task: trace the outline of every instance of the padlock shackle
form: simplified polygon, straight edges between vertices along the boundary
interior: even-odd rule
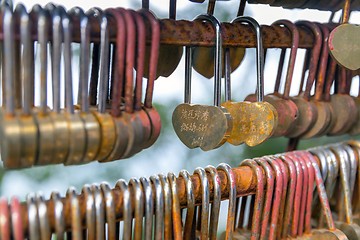
[[[90,21],[95,18],[100,26],[100,52],[99,75],[99,88],[98,111],[101,113],[105,113],[106,109],[106,104],[108,95],[109,75],[108,71],[109,67],[109,44],[110,46],[109,38],[108,21],[106,16],[101,9],[97,8],[92,8],[86,12],[87,16],[88,16]]]
[[[214,69],[214,106],[215,106],[219,107],[221,103],[221,85],[222,63],[222,37],[221,24],[219,20],[213,16],[207,14],[203,14],[198,16],[193,20],[199,20],[206,21],[210,22],[213,26],[216,34],[215,35],[215,48]]]
[[[111,114],[113,117],[117,117],[121,116],[121,109],[122,97],[124,86],[124,78],[125,60],[126,34],[120,34],[120,32],[126,30],[126,26],[125,21],[123,16],[116,8],[110,8],[105,11],[109,16],[115,20],[116,24],[116,32],[117,30],[116,39],[116,56],[113,61],[117,62],[116,63],[114,75],[112,79],[114,81],[110,84],[112,85],[111,94],[112,98],[111,105]]]
[[[79,63],[80,67],[79,78],[79,87],[78,102],[81,106],[81,111],[87,113],[89,112],[89,100],[88,83],[89,79],[90,51],[90,23],[89,19],[85,14],[83,10],[79,7],[75,7],[69,10],[69,16],[74,16],[79,19],[80,31],[81,35],[80,36],[80,58]]]
[[[308,77],[306,81],[305,90],[303,94],[304,99],[308,101],[310,100],[310,95],[311,89],[315,80],[319,59],[321,49],[322,45],[322,34],[320,29],[315,23],[308,21],[306,21],[302,20],[304,21],[299,21],[295,22],[296,26],[302,26],[307,28],[310,29],[313,34],[314,38],[314,45],[312,49],[311,54],[309,65],[309,72]],[[304,68],[306,67],[305,65]]]
[[[259,24],[256,20],[251,17],[244,16],[240,16],[231,21],[231,23],[242,22],[248,23],[250,25],[254,28],[256,35],[256,40],[257,44],[256,51],[257,73],[257,89],[256,87],[257,102],[263,102],[264,94],[264,52],[262,39],[261,28]]]
[[[14,14],[17,15],[20,20],[20,42],[23,47],[22,55],[20,60],[21,64],[21,74],[20,80],[23,87],[23,94],[22,105],[23,109],[22,110],[24,115],[31,115],[31,109],[33,105],[33,96],[32,92],[34,91],[33,86],[34,77],[32,73],[33,73],[33,69],[34,57],[31,50],[33,47],[33,43],[31,39],[31,23],[29,15],[26,10],[25,6],[22,4],[17,4]]]
[[[284,89],[283,99],[289,99],[292,81],[294,70],[296,60],[298,45],[299,47],[299,33],[298,29],[295,24],[288,20],[283,19],[277,21],[272,24],[272,26],[277,25],[282,25],[290,31],[292,35],[292,43],[289,60],[288,64],[287,69],[286,79]],[[279,73],[278,71],[278,73],[275,86],[276,86],[274,91],[278,93],[281,79],[281,75],[282,71]],[[285,49],[282,49],[282,55],[281,60],[283,61],[285,57]]]
[[[53,40],[51,46],[51,59],[52,57],[51,65],[52,81],[53,103],[53,111],[56,113],[60,113],[61,107],[61,68],[60,70],[61,62],[61,54],[63,34],[62,22],[62,17],[60,13],[60,9],[53,4],[50,3],[45,6],[49,11],[52,11],[52,36]]]
[[[348,23],[349,21],[350,15],[351,1],[349,0],[344,0],[344,6],[342,10],[342,19],[341,21],[344,25],[344,23]]]
[[[315,101],[319,101],[323,100],[324,93],[325,79],[327,69],[327,65],[329,56],[329,49],[327,46],[328,38],[330,33],[328,27],[323,25],[319,23],[316,23],[320,28],[322,32],[323,36],[323,44],[322,51],[320,57],[320,63],[319,68],[317,74],[317,79],[315,91]]]
[[[64,58],[64,64],[65,94],[65,107],[66,111],[70,114],[74,114],[74,109],[73,90],[72,67],[72,50],[71,46],[72,40],[72,25],[70,21],[70,18],[68,14],[65,10],[65,9],[59,6],[58,8],[60,9],[61,15],[62,20],[61,18],[63,32],[64,42],[63,52]]]

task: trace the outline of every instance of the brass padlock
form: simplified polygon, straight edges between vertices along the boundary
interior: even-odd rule
[[[38,127],[36,124],[35,119],[32,113],[33,103],[34,99],[31,99],[34,90],[31,83],[34,79],[33,72],[34,57],[32,53],[33,45],[31,38],[31,25],[29,16],[24,5],[18,3],[14,13],[20,23],[20,43],[23,49],[20,55],[20,62],[21,68],[19,72],[21,84],[23,91],[22,97],[20,100],[22,103],[22,109],[19,114],[21,137],[20,145],[22,150],[19,168],[24,167],[30,167],[34,165],[36,160],[38,147]]]
[[[101,138],[101,133],[100,124],[93,113],[90,112],[89,103],[89,93],[88,91],[90,55],[90,21],[81,8],[75,7],[70,10],[69,13],[72,20],[76,19],[79,21],[80,29],[80,60],[79,64],[80,68],[79,79],[79,86],[78,97],[80,105],[80,112],[78,112],[84,124],[86,135],[86,145],[85,154],[82,162],[84,163],[93,161],[97,159],[100,150]]]
[[[278,118],[278,114],[275,108],[267,102],[263,101],[264,94],[263,89],[264,80],[263,79],[263,65],[264,55],[262,43],[262,36],[260,30],[260,26],[257,21],[250,17],[238,17],[231,22],[244,22],[249,24],[255,29],[257,37],[257,54],[256,58],[257,64],[257,87],[256,91],[257,97],[257,102],[239,102],[235,103],[231,102],[229,96],[227,96],[227,102],[222,104],[229,112],[233,120],[233,124],[232,131],[228,140],[230,144],[238,145],[244,142],[250,146],[254,146],[263,142],[271,136],[277,126]]]
[[[5,104],[3,101],[3,106],[0,112],[0,116],[1,120],[0,129],[1,158],[5,168],[19,168],[21,165],[21,145],[19,144],[21,141],[21,127],[19,119],[16,115],[15,105],[14,80],[14,67],[15,69],[14,55],[15,51],[14,47],[14,23],[12,10],[5,6],[2,7],[3,17],[3,30],[4,34],[3,49],[3,53],[7,57],[3,59],[3,67],[4,76],[3,80],[5,88],[2,88],[2,93],[6,92],[5,99]]]
[[[114,75],[112,79],[112,88],[111,111],[111,115],[114,119],[116,130],[116,139],[114,147],[109,156],[103,161],[111,161],[121,159],[123,156],[129,143],[129,132],[127,129],[128,124],[124,118],[121,110],[123,102],[122,95],[125,80],[124,79],[125,60],[126,52],[126,43],[128,34],[123,34],[123,29],[125,29],[126,24],[122,13],[116,9],[111,8],[107,10],[109,16],[114,18],[116,22],[117,29],[116,42],[116,51],[114,60],[116,66]]]
[[[48,99],[47,90],[47,80],[48,48],[48,12],[39,5],[35,5],[32,10],[31,14],[33,14],[37,17],[38,49],[40,57],[40,105],[38,109],[35,109],[35,116],[38,128],[39,139],[38,142],[39,146],[37,159],[35,165],[47,165],[51,164],[54,159],[55,151],[55,137],[54,124],[50,113],[47,104],[47,97]]]
[[[53,123],[55,138],[54,156],[52,164],[63,164],[66,162],[69,151],[70,132],[69,129],[68,122],[65,115],[61,110],[61,71],[62,45],[63,35],[62,21],[61,10],[51,4],[52,5],[47,5],[47,8],[51,8],[51,12],[52,22],[52,36],[53,40],[51,46],[51,68],[52,78],[53,100],[53,109],[50,115]]]
[[[109,36],[108,21],[106,16],[100,9],[96,8],[92,8],[86,13],[91,23],[100,26],[101,31],[100,38],[100,57],[100,64],[96,66],[94,62],[92,64],[92,71],[96,72],[96,75],[99,76],[99,94],[98,105],[97,110],[92,110],[96,118],[100,124],[101,134],[101,143],[99,152],[97,158],[98,162],[104,160],[109,156],[115,145],[116,140],[117,136],[115,123],[113,118],[110,114],[106,112],[106,106],[108,89],[109,77],[108,73],[109,59]],[[90,98],[93,97],[90,86]],[[98,53],[97,49],[93,49],[94,53]],[[96,69],[98,66],[99,70],[97,73]],[[92,79],[94,79],[95,75],[94,77],[92,73]],[[94,91],[97,91],[97,85]],[[90,104],[94,104],[91,101]]]
[[[68,122],[69,134],[69,152],[66,160],[65,165],[75,165],[84,163],[84,159],[86,148],[86,132],[85,125],[79,113],[75,111],[74,107],[73,94],[72,62],[72,51],[71,47],[72,39],[72,29],[69,15],[62,7],[58,7],[61,12],[63,33],[64,37],[64,46],[63,50],[64,58],[64,66],[65,74],[64,72],[65,83],[65,109],[64,113]]]
[[[151,47],[150,56],[149,73],[146,90],[144,103],[143,108],[147,114],[150,120],[151,126],[151,131],[149,139],[144,142],[142,146],[144,149],[149,147],[153,145],[159,137],[161,129],[161,119],[159,113],[153,105],[152,100],[153,99],[154,83],[157,73],[157,69],[159,56],[160,38],[160,26],[159,22],[151,12],[147,11],[141,11],[142,15],[150,22],[151,26]]]
[[[187,147],[192,148],[200,147],[202,150],[207,151],[217,148],[224,144],[229,136],[232,129],[232,122],[230,114],[228,113],[226,109],[220,106],[221,96],[221,84],[220,80],[221,76],[221,71],[222,41],[220,27],[220,22],[214,17],[210,15],[201,15],[196,18],[197,20],[208,21],[212,23],[216,29],[216,46],[214,84],[214,106],[191,104],[190,103],[191,66],[191,47],[186,47],[185,56],[186,61],[185,84],[185,103],[178,105],[173,112],[172,121],[175,132],[180,139]]]

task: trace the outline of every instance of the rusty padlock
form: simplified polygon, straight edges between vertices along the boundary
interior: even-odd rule
[[[336,85],[336,90],[337,90],[335,94],[331,95],[330,102],[337,116],[334,124],[333,128],[328,130],[328,135],[338,135],[346,133],[354,124],[357,120],[358,111],[354,100],[351,96],[346,93],[346,73],[345,69],[338,66],[338,75],[335,83]]]
[[[221,96],[221,85],[220,78],[221,70],[222,40],[220,28],[220,22],[214,17],[210,15],[200,15],[195,19],[199,20],[211,22],[216,30],[216,56],[214,60],[216,62],[214,70],[215,71],[214,86],[214,106],[202,105],[195,104],[197,105],[190,104],[190,98],[191,70],[192,66],[191,61],[191,47],[186,47],[185,57],[186,61],[185,86],[185,103],[178,105],[173,113],[172,120],[173,126],[176,133],[180,139],[187,147],[192,148],[200,147],[202,150],[207,151],[219,147],[224,144],[229,136],[232,129],[232,121],[231,116],[226,109],[220,106]]]
[[[295,24],[298,26],[304,26],[310,29],[313,33],[315,42],[312,51],[309,67],[309,74],[306,83],[305,92],[300,87],[299,96],[291,98],[297,106],[299,111],[299,115],[294,124],[294,128],[286,136],[293,138],[301,136],[303,134],[313,125],[317,118],[317,110],[314,104],[310,100],[310,94],[311,88],[315,79],[315,76],[318,63],[317,60],[320,54],[322,38],[321,36],[321,32],[317,25],[308,21],[300,21]]]
[[[90,84],[90,105],[96,105],[97,77],[99,75],[99,96],[97,110],[91,110],[100,124],[101,140],[100,149],[96,160],[101,161],[105,159],[109,156],[115,145],[117,134],[114,118],[110,114],[106,112],[106,107],[109,78],[108,74],[109,64],[109,40],[108,19],[102,11],[96,8],[93,8],[86,12],[91,24],[100,26],[100,46],[94,45],[93,48],[93,56],[91,77]],[[92,91],[93,87],[95,90],[95,95]],[[98,64],[93,60],[99,60]],[[95,99],[91,99],[95,97]]]
[[[159,113],[153,105],[153,100],[154,83],[156,76],[159,56],[160,38],[160,25],[155,16],[148,11],[143,11],[145,12],[141,12],[146,19],[150,22],[151,28],[151,47],[150,56],[149,73],[146,90],[145,96],[145,100],[143,105],[143,109],[147,112],[151,125],[151,131],[149,139],[143,143],[142,148],[148,148],[154,144],[158,138],[160,134],[161,128],[161,119]]]
[[[244,142],[249,146],[255,146],[263,142],[270,137],[271,137],[278,124],[278,114],[275,108],[270,103],[262,101],[264,97],[263,90],[263,86],[264,82],[263,77],[263,56],[262,37],[260,29],[260,26],[257,21],[250,17],[237,17],[231,22],[244,22],[251,25],[255,29],[257,37],[257,79],[256,102],[231,102],[230,89],[227,91],[226,98],[226,102],[222,104],[230,113],[233,119],[233,127],[228,142],[234,145],[238,145]],[[226,86],[230,87],[230,73],[228,70],[229,64],[226,64],[227,68],[226,70],[227,82]],[[227,55],[225,59],[229,59],[229,55]]]
[[[328,44],[329,49],[332,56],[340,65],[344,67],[352,70],[356,70],[360,68],[360,49],[358,45],[358,40],[360,36],[360,26],[358,25],[348,23],[350,16],[351,0],[344,0],[343,3],[342,23],[331,31]]]
[[[331,105],[323,101],[323,93],[325,82],[325,76],[327,68],[328,58],[329,52],[328,54],[328,49],[326,46],[328,41],[329,31],[327,27],[321,24],[317,23],[322,32],[323,37],[322,50],[319,60],[319,67],[317,71],[317,79],[315,85],[315,95],[312,99],[317,109],[318,115],[316,121],[304,135],[302,135],[302,138],[310,138],[320,136],[324,134],[329,127],[331,123],[331,119],[332,115]]]

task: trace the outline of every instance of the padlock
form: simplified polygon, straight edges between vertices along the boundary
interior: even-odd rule
[[[209,228],[209,239],[216,239],[218,228],[219,216],[220,210],[221,196],[220,179],[216,169],[214,166],[208,165],[210,166],[205,167],[205,172],[211,177],[213,185],[213,199],[211,204]]]
[[[222,163],[217,166],[217,170],[223,171],[226,175],[228,184],[229,192],[228,214],[227,217],[226,230],[224,234],[223,239],[232,239],[234,234],[234,230],[236,218],[236,200],[237,194],[235,176],[231,168],[228,164],[224,163]]]
[[[170,186],[171,191],[172,207],[173,236],[173,240],[182,240],[182,232],[183,232],[181,216],[181,211],[178,194],[177,187],[177,179],[174,173],[171,172],[167,174],[167,178]],[[219,201],[218,205],[220,206],[221,197],[221,193],[220,196],[218,200]],[[220,209],[216,209],[215,212],[217,211],[217,213],[218,213]],[[215,240],[216,238],[216,231],[214,228],[215,234]],[[152,219],[152,214],[150,216]],[[151,230],[152,228],[148,229]]]
[[[91,186],[87,184],[86,184],[82,187],[81,194],[84,198],[85,204],[85,210],[86,208],[85,214],[86,218],[85,219],[85,224],[87,231],[83,236],[87,239],[95,239],[96,233],[96,221],[95,208],[95,204],[94,195],[91,190]]]
[[[245,214],[239,218],[241,218],[239,222],[237,232],[242,235],[246,235],[246,239],[260,239],[260,235],[261,229],[260,219],[262,219],[262,211],[264,203],[265,192],[264,191],[265,177],[261,167],[253,160],[247,159],[241,162],[240,166],[247,166],[251,168],[257,180],[257,184],[256,193],[252,200],[252,204],[253,209],[251,209],[248,218],[248,227],[247,227],[250,231],[246,229],[241,229],[243,226]],[[244,197],[241,202],[241,207],[245,207]],[[248,195],[247,200],[250,199]],[[240,237],[235,239],[241,239]]]
[[[327,225],[327,229],[318,229],[310,231],[312,235],[310,239],[347,239],[346,235],[341,231],[335,227],[331,212],[330,207],[323,183],[320,170],[314,157],[309,152],[303,151],[303,158],[306,162],[310,162],[313,168],[315,175],[315,179],[317,191],[320,198],[320,201],[322,206],[322,210],[326,220]]]
[[[195,202],[194,189],[189,172],[185,170],[181,170],[179,173],[179,177],[181,177],[185,183],[186,194],[187,204],[186,203],[187,208],[184,226],[183,229],[183,239],[185,240],[189,240],[194,238],[194,235],[192,231],[193,229],[193,222],[195,214]]]
[[[62,240],[64,239],[65,229],[65,223],[64,210],[64,206],[61,200],[60,194],[57,192],[52,192],[50,197],[50,201],[53,203],[54,209],[54,213],[53,211],[54,217],[54,234],[56,237],[56,239]]]
[[[2,197],[0,200],[0,216],[2,219],[1,223],[0,224],[0,235],[1,239],[8,240],[10,239],[11,233],[10,216],[8,202],[7,198]]]
[[[14,14],[20,22],[20,43],[23,48],[20,58],[21,71],[14,71],[19,72],[21,84],[24,90],[20,100],[22,103],[22,110],[18,114],[20,123],[21,139],[20,145],[22,150],[20,164],[18,168],[33,166],[36,160],[38,147],[37,140],[38,142],[38,127],[36,124],[32,111],[32,105],[31,94],[34,90],[31,85],[31,79],[33,80],[35,76],[31,75],[33,66],[34,56],[32,55],[31,48],[33,48],[33,43],[31,39],[31,25],[29,16],[23,4],[17,4]]]
[[[122,239],[128,240],[132,239],[132,213],[131,209],[132,209],[131,193],[128,185],[125,180],[121,179],[116,182],[115,188],[119,188],[122,193],[123,199],[123,227]],[[119,229],[117,229],[117,233],[119,233]],[[120,224],[116,225],[119,226],[119,225]],[[116,235],[119,236],[119,234]]]
[[[214,76],[213,68],[215,63],[211,60],[215,58],[214,47],[206,47],[200,46],[195,48],[194,48],[192,56],[193,66],[194,70],[198,72],[201,75],[209,79]],[[229,64],[230,72],[234,71],[241,63],[245,55],[245,48],[238,48],[232,47],[228,48],[229,60]],[[213,15],[214,11],[215,5],[216,0],[210,0],[208,3],[207,15]],[[221,76],[225,75],[225,69],[223,69],[221,75]],[[237,17],[242,16],[238,14]],[[220,57],[223,59],[223,56]]]
[[[125,150],[121,158],[126,158],[130,157],[137,152],[137,148],[141,146],[143,140],[144,130],[141,122],[134,112],[134,85],[133,68],[135,65],[135,53],[136,45],[134,41],[136,38],[136,28],[135,23],[130,11],[123,9],[117,9],[123,14],[126,25],[127,33],[126,59],[125,78],[124,83],[125,109],[122,113],[122,117],[124,118],[126,124],[126,128],[125,128],[128,133],[128,142]]]
[[[158,58],[159,64],[157,64],[155,79],[156,79],[160,76],[165,77],[169,77],[175,70],[178,66],[183,54],[183,46],[178,46],[166,44],[159,45]],[[176,20],[176,8],[177,0],[169,0],[169,19],[164,19],[165,21],[169,21]],[[151,57],[152,53],[151,47],[146,47],[145,58],[145,66],[149,66],[152,64]],[[142,1],[142,7],[141,12],[147,12],[153,15],[149,9],[149,0],[145,0],[147,1]],[[144,72],[144,76],[148,78],[150,77],[150,69],[145,67]]]
[[[79,200],[74,187],[70,187],[66,192],[66,198],[69,202],[70,206],[70,211],[71,227],[71,231],[66,233],[66,239],[82,240],[82,232],[81,219]]]
[[[197,167],[199,168],[196,168],[193,174],[194,176],[195,174],[199,176],[201,187],[201,208],[196,206],[195,208],[195,212],[196,216],[194,220],[194,224],[193,227],[196,228],[195,237],[195,239],[209,239],[209,214],[210,196],[209,181],[206,172],[203,168]]]
[[[95,104],[91,100],[95,96],[96,98],[97,84],[97,80],[94,75],[99,76],[99,94],[98,105],[97,110],[91,110],[100,124],[101,138],[101,142],[99,152],[97,158],[98,162],[104,160],[110,155],[114,148],[117,136],[116,127],[115,122],[113,118],[110,114],[106,112],[106,106],[109,78],[108,72],[109,66],[109,38],[108,21],[106,16],[100,9],[96,8],[92,8],[86,13],[91,23],[89,24],[98,24],[101,29],[100,44],[99,49],[100,53],[99,57],[100,63],[96,68],[94,60],[92,63],[92,72],[97,73],[91,76],[93,81],[94,79],[96,83],[90,82],[90,101],[91,105]],[[96,85],[95,92],[94,96],[92,90],[95,84]],[[93,49],[93,54],[98,53],[97,49]]]
[[[130,10],[131,13],[135,21],[137,30],[137,57],[136,64],[137,68],[134,92],[134,109],[135,121],[141,126],[142,130],[142,135],[139,139],[137,144],[133,146],[132,154],[138,153],[143,150],[143,146],[149,139],[151,135],[151,122],[149,117],[145,110],[142,107],[142,96],[143,78],[145,53],[146,41],[146,31],[144,23],[140,13]]]
[[[297,186],[300,186],[300,184],[297,185],[297,183],[299,172],[298,173],[295,163],[291,160],[293,159],[289,158],[287,154],[284,154],[279,157],[287,167],[288,168],[289,176],[289,180],[288,191],[286,199],[286,203],[284,213],[284,221],[282,230],[281,235],[282,238],[286,238],[289,234],[291,229],[291,217],[293,212],[294,204],[295,194],[297,190]]]
[[[233,103],[229,102],[230,98],[226,103],[222,104],[230,113],[233,119],[233,125],[231,134],[228,141],[232,144],[238,145],[244,142],[249,146],[254,146],[263,142],[271,136],[277,126],[278,120],[278,114],[275,108],[267,102],[262,101],[264,96],[263,89],[263,64],[264,56],[262,44],[262,36],[260,30],[260,25],[253,18],[247,17],[237,17],[231,23],[240,22],[245,22],[252,26],[255,30],[257,37],[257,87],[256,92],[257,98],[257,102],[251,103],[246,102],[240,103]]]
[[[69,134],[69,150],[68,154],[64,163],[66,165],[71,165],[84,164],[83,160],[85,155],[86,147],[86,134],[85,125],[79,113],[75,111],[74,107],[73,94],[72,62],[72,51],[71,47],[72,39],[72,27],[70,22],[70,18],[67,12],[63,8],[59,6],[60,13],[62,18],[62,25],[64,41],[63,55],[64,57],[64,74],[65,96],[65,107],[64,114],[68,122]]]
[[[28,194],[26,197],[26,203],[28,211],[27,210],[28,224],[28,232],[27,232],[29,239],[41,239],[40,237],[39,220],[38,213],[35,200],[35,196],[32,194]]]
[[[50,114],[50,117],[53,123],[54,135],[56,136],[54,139],[54,157],[51,163],[54,164],[63,164],[66,162],[69,151],[70,146],[69,145],[70,137],[69,124],[64,113],[61,110],[61,65],[62,51],[63,32],[61,10],[52,4],[45,5],[51,15],[52,21],[52,38],[53,40],[51,44],[51,65],[53,101],[53,109]]]
[[[83,10],[78,7],[74,7],[68,12],[72,20],[78,20],[80,29],[80,59],[79,64],[80,68],[79,77],[79,88],[78,95],[80,110],[77,114],[79,114],[84,124],[85,131],[86,135],[86,143],[85,154],[82,161],[84,163],[90,162],[96,160],[98,156],[100,150],[101,140],[101,129],[100,124],[93,113],[90,112],[89,103],[88,80],[89,81],[90,38],[90,22],[88,16],[86,16]]]
[[[299,39],[299,35],[297,27],[294,24],[287,20],[278,20],[271,25],[284,25],[292,34],[292,44],[287,71],[286,80],[283,94],[279,94],[279,89],[281,81],[281,75],[283,67],[283,63],[285,58],[286,49],[282,49],[281,52],[279,65],[278,72],[275,85],[274,93],[269,95],[264,96],[264,100],[269,103],[277,110],[278,114],[278,123],[272,135],[273,137],[286,135],[293,127],[294,123],[298,116],[298,111],[297,107],[293,101],[289,97],[293,73],[297,51]],[[250,95],[246,97],[246,100],[255,101],[255,95]]]
[[[195,19],[199,20],[211,22],[216,30],[216,49],[214,83],[214,106],[190,104],[191,65],[191,48],[186,46],[185,57],[186,61],[185,84],[185,103],[178,105],[173,112],[172,121],[175,132],[179,138],[187,147],[192,148],[200,147],[202,150],[207,151],[217,148],[224,144],[229,136],[232,129],[232,120],[230,115],[225,108],[220,106],[221,96],[221,84],[220,80],[221,68],[221,63],[222,41],[220,28],[220,24],[216,18],[210,15],[200,15]]]
[[[151,131],[149,139],[144,143],[143,142],[142,148],[148,148],[154,144],[158,138],[160,134],[161,128],[161,119],[159,113],[153,105],[152,101],[153,97],[154,83],[156,76],[157,69],[159,56],[160,38],[160,27],[159,20],[158,22],[151,12],[147,11],[141,11],[142,15],[150,22],[151,28],[151,49],[150,56],[149,73],[143,108],[146,112],[150,120],[151,126]]]
[[[159,177],[157,176],[151,176],[150,179],[153,189],[155,189],[155,211],[154,216],[155,214],[154,234],[154,238],[157,239],[162,239],[163,234],[164,230],[164,200],[162,188]]]
[[[344,68],[338,67],[338,76],[336,80],[335,84],[337,84],[337,92],[330,97],[330,102],[336,114],[335,122],[333,128],[328,130],[328,135],[336,135],[345,134],[354,124],[357,120],[358,113],[357,107],[354,100],[351,96],[346,93],[345,84],[346,86],[346,73]]]
[[[111,191],[111,189],[108,183],[104,182],[100,184],[100,186],[105,204],[105,214],[106,218],[105,218],[107,226],[106,233],[109,239],[115,239],[120,234],[116,234],[116,223],[115,208],[115,204],[113,195]]]
[[[349,175],[350,173],[346,166],[346,162],[349,160],[347,154],[344,149],[340,146],[331,146],[330,148],[334,153],[340,163],[340,178],[342,189],[342,193],[344,194],[339,196],[344,196],[343,201],[344,199],[344,210],[346,219],[345,222],[335,222],[336,227],[344,232],[349,239],[360,239],[360,226],[354,223],[353,221],[351,201],[351,184]]]
[[[295,103],[289,98],[295,63],[299,41],[299,33],[297,27],[291,22],[287,20],[278,20],[271,25],[284,25],[292,34],[292,44],[287,70],[285,85],[283,95],[279,94],[279,90],[281,79],[281,75],[283,66],[282,62],[284,61],[286,50],[282,48],[281,52],[278,75],[277,76],[275,85],[274,94],[269,95],[265,96],[265,100],[274,106],[278,113],[278,124],[272,136],[285,136],[292,129],[297,118],[299,113],[298,109]]]
[[[256,163],[260,166],[261,166],[265,173],[266,177],[266,188],[265,193],[264,204],[262,214],[261,226],[260,239],[266,238],[271,209],[272,207],[272,203],[274,191],[275,176],[273,168],[272,168],[265,158],[255,158]]]
[[[23,226],[21,215],[21,205],[19,200],[17,197],[13,196],[11,199],[10,205],[11,209],[10,207],[11,216],[10,214],[11,222],[11,226],[13,238],[15,240],[19,240],[24,239]]]
[[[145,208],[144,209],[145,214],[144,229],[144,238],[145,240],[149,240],[153,239],[152,236],[153,226],[154,206],[154,200],[153,196],[154,196],[152,187],[148,178],[142,177],[141,176],[140,181],[140,182],[144,192],[144,203]]]
[[[50,225],[48,217],[48,210],[45,201],[44,197],[40,194],[36,194],[35,197],[35,201],[37,210],[40,229],[40,239],[51,239],[51,232]]]
[[[356,121],[353,125],[348,132],[351,135],[356,135],[360,134],[360,121]],[[357,119],[360,119],[360,87],[358,93],[356,97],[352,96],[353,99],[357,108],[357,110],[358,114]],[[359,80],[360,82],[360,78],[359,76]]]
[[[2,103],[3,105],[0,114],[1,122],[0,126],[1,150],[1,158],[5,168],[19,168],[21,165],[22,148],[21,143],[21,130],[20,119],[16,114],[14,84],[15,52],[14,39],[14,19],[12,11],[4,5],[1,10],[3,14],[3,27],[4,37],[2,47],[3,54],[7,57],[3,59],[3,81],[2,79],[3,84],[2,93],[6,93]]]
[[[300,94],[296,97],[292,97],[292,99],[297,106],[299,111],[299,115],[294,124],[294,128],[286,136],[293,138],[298,137],[302,135],[313,125],[317,118],[317,111],[316,107],[314,103],[310,102],[310,91],[315,79],[315,76],[318,63],[317,60],[319,58],[321,47],[322,38],[320,30],[316,24],[306,21],[300,21],[295,24],[298,26],[304,26],[310,29],[314,36],[314,46],[312,50],[311,58],[309,64],[309,74],[306,83],[305,91],[302,92],[302,88],[300,88]],[[304,80],[304,78],[301,79]]]
[[[144,208],[144,198],[139,179],[133,178],[131,178],[129,182],[129,188],[133,191],[135,198],[134,197],[135,202],[134,209],[134,238],[132,239],[141,240],[142,238],[143,220]],[[170,214],[171,216],[171,212],[170,210]]]
[[[330,123],[331,125],[332,110],[330,109],[331,105],[323,101],[323,91],[325,83],[325,76],[327,68],[328,56],[329,55],[327,45],[329,35],[329,31],[327,27],[321,24],[317,23],[318,27],[321,29],[323,38],[322,51],[319,60],[319,68],[317,71],[317,78],[315,86],[315,94],[313,98],[316,107],[318,112],[316,120],[312,126],[307,130],[305,134],[300,137],[305,138],[309,138],[316,137],[324,135],[329,127]]]
[[[350,16],[351,4],[351,0],[343,0],[344,5],[343,6],[342,19],[342,23],[331,31],[328,44],[329,49],[332,56],[337,62],[337,63],[346,68],[351,70],[355,70],[360,69],[360,49],[358,46],[358,40],[360,36],[360,26],[358,25],[348,23]]]

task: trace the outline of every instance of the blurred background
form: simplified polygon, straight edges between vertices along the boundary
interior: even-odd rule
[[[217,165],[224,162],[236,167],[243,159],[286,151],[288,139],[282,138],[271,139],[256,147],[250,148],[244,145],[240,146],[233,146],[227,143],[215,150],[204,152],[198,149],[190,150],[179,141],[172,127],[171,120],[173,109],[183,101],[184,77],[184,58],[176,70],[169,78],[160,78],[156,81],[154,96],[155,105],[161,115],[163,128],[158,140],[151,148],[144,150],[132,158],[108,163],[92,163],[80,166],[66,166],[60,165],[44,167],[36,167],[24,170],[6,171],[0,168],[1,195],[8,197],[15,195],[23,200],[28,192],[42,192],[47,199],[52,191],[57,190],[63,195],[68,187],[74,186],[79,190],[85,183],[99,183],[106,180],[112,187],[119,178],[127,180],[132,177],[150,176],[154,174],[172,172],[176,174],[182,169],[187,169],[190,173],[197,167],[204,167],[208,165]],[[322,22],[327,22],[331,12],[311,10],[290,10],[262,5],[247,5],[245,9],[245,15],[254,17],[261,24],[269,24],[279,19],[287,19],[294,21],[301,19]],[[255,92],[256,83],[255,66],[255,49],[247,49],[245,57],[241,65],[232,73],[233,100],[243,100],[247,95]],[[68,9],[76,5],[81,7],[85,10],[95,6],[102,8],[113,7],[122,7],[136,9],[141,8],[141,0],[115,1],[61,0],[53,3],[63,5]],[[193,71],[192,102],[211,104],[213,97],[213,79],[208,80]],[[265,64],[265,93],[270,93],[273,89],[280,51],[279,49],[270,49]],[[191,20],[199,14],[207,12],[207,0],[204,4],[193,3],[187,0],[178,0],[177,9],[177,19],[186,19]],[[236,15],[240,0],[220,1],[216,3],[215,16],[222,21],[231,21]],[[311,140],[301,141],[299,148],[302,149],[327,143],[340,141],[349,138],[345,137],[327,137]],[[304,50],[299,49],[295,72],[291,91],[292,95],[298,92],[302,66]],[[166,18],[168,14],[168,1],[160,0],[151,0],[150,9],[160,18]],[[29,10],[36,3],[44,6],[49,0],[24,0],[23,2]],[[351,16],[350,22],[360,23],[360,13],[354,12]],[[358,86],[358,81],[354,81],[352,88],[354,94]],[[74,67],[73,76],[78,76],[77,68]],[[337,12],[335,20],[340,19],[340,12]],[[20,1],[14,1],[15,5]]]

